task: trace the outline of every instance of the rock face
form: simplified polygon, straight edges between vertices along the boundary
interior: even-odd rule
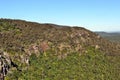
[[[29,65],[29,56],[33,54],[35,54],[38,56],[42,54],[46,55],[47,50],[48,51],[57,56],[58,56],[59,59],[64,58],[69,54],[73,52],[76,52],[80,54],[80,55],[85,53],[86,51],[87,53],[87,48],[92,47],[106,54],[107,55],[120,55],[120,45],[118,44],[116,44],[104,39],[98,35],[84,28],[80,27],[75,27],[63,26],[51,24],[42,24],[30,22],[19,20],[1,19],[0,20],[0,49],[2,49],[4,54],[1,54],[0,60],[0,68],[1,73],[0,77],[3,76],[5,76],[7,70],[8,73],[8,71],[10,66],[14,66],[17,68],[21,63],[25,65]],[[2,69],[4,68],[5,72]],[[4,65],[5,67],[3,67]]]
[[[0,80],[4,80],[4,78],[6,75],[9,69],[11,64],[11,60],[9,58],[6,54],[5,52],[0,52]]]
[[[13,62],[11,58],[8,54],[7,52],[0,51],[0,80],[4,80],[4,78],[7,74],[8,73],[10,68],[12,67],[16,67],[16,69],[18,69],[17,65]]]

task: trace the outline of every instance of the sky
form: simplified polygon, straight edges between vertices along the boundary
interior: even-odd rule
[[[0,0],[0,18],[1,18],[20,19],[30,21],[42,23],[52,23],[61,25],[76,26],[84,27],[90,30],[95,31],[105,31],[109,32],[113,31],[120,31],[120,0]]]

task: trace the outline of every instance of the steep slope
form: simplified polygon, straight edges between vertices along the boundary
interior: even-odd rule
[[[2,67],[6,69],[6,72],[1,69],[4,73],[4,76],[6,76],[7,72],[11,71],[15,73],[15,69],[18,71],[25,73],[24,71],[28,69],[33,69],[33,72],[35,66],[31,66],[31,64],[35,65],[35,62],[39,64],[40,65],[46,66],[45,64],[48,60],[48,65],[50,60],[53,65],[50,66],[53,66],[55,61],[57,67],[61,62],[56,62],[56,60],[61,60],[59,61],[66,59],[70,61],[71,63],[71,59],[75,57],[70,57],[70,60],[68,56],[72,54],[77,53],[76,60],[78,57],[78,62],[80,56],[91,52],[88,51],[91,51],[97,54],[97,53],[104,56],[119,56],[120,54],[120,45],[107,41],[109,40],[104,39],[98,35],[84,28],[80,27],[75,27],[63,26],[52,24],[41,24],[33,22],[29,22],[20,20],[0,19],[0,52],[1,56],[0,59],[9,67]],[[31,62],[38,58],[34,63]],[[40,68],[40,70],[39,70],[41,74],[43,73]],[[94,57],[93,61],[97,60]],[[35,54],[37,56],[34,58]],[[71,64],[68,62],[70,65],[74,65],[72,64]],[[77,65],[75,66],[79,66],[81,65]],[[40,63],[38,62],[43,61]],[[45,77],[43,74],[42,77],[43,75],[45,79]],[[41,58],[42,56],[43,58],[43,59]],[[107,60],[108,59],[104,60],[107,61]],[[9,73],[8,76],[10,76]],[[28,74],[23,75],[24,76]],[[25,79],[26,80],[30,78]]]
[[[33,44],[37,46],[42,43],[46,44],[49,48],[52,47],[58,48],[59,50],[65,47],[69,50],[72,51],[81,51],[86,49],[86,47],[90,46],[98,48],[102,51],[108,54],[115,55],[113,54],[118,54],[120,53],[120,49],[119,45],[117,45],[106,40],[102,38],[98,35],[90,31],[80,27],[74,27],[62,26],[51,24],[41,24],[29,22],[17,20],[4,20],[4,19],[0,21],[2,26],[5,26],[4,28],[4,30],[2,30],[0,35],[1,37],[0,42],[0,46],[2,46],[2,48],[6,48],[6,51],[12,50],[13,51],[21,51],[22,48],[24,52],[24,49],[28,48],[29,45]],[[4,25],[8,25],[6,26]]]

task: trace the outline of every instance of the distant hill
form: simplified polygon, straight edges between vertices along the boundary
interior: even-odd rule
[[[114,42],[120,42],[120,32],[113,32],[109,33],[105,32],[95,32],[98,34],[102,36],[102,37]]]
[[[105,79],[107,80],[112,79],[120,79],[119,75],[114,75],[119,73],[118,66],[120,66],[119,61],[120,49],[120,45],[116,43],[110,42],[110,41],[103,38],[97,34],[86,29],[82,27],[75,27],[64,26],[52,24],[42,24],[34,22],[30,22],[22,20],[0,19],[0,62],[5,64],[1,64],[0,68],[1,74],[0,72],[1,77],[0,78],[4,78],[4,75],[6,80],[83,80],[94,79],[92,80]]]

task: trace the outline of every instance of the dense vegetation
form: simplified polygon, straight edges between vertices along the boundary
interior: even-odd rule
[[[30,22],[28,22],[20,20],[0,19],[0,57],[1,55],[0,60],[4,60],[3,61],[9,68],[8,72],[5,76],[5,80],[119,80],[120,78],[120,45],[109,41],[92,32],[81,27],[74,27],[62,26],[51,24],[42,24]]]
[[[43,54],[38,57],[35,56],[37,55],[31,55],[30,60],[30,64],[27,70],[24,70],[21,72],[15,70],[12,74],[8,74],[6,78],[6,80],[119,80],[120,78],[120,56],[106,56],[106,55],[99,52],[91,48],[87,50],[89,51],[88,52],[82,55],[80,55],[77,53],[72,53],[70,54],[64,59],[59,60],[56,56],[52,55],[52,53],[47,52],[47,56],[43,55]]]

